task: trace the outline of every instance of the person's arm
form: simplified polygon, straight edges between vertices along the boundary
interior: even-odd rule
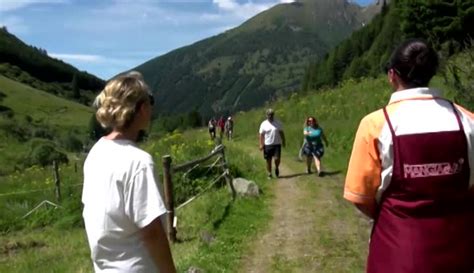
[[[309,136],[310,135],[310,131],[306,129],[308,128],[305,127],[303,131],[304,136]]]
[[[142,166],[129,183],[126,183],[124,189],[124,206],[125,212],[132,222],[136,224],[141,239],[153,261],[160,270],[160,272],[172,273],[176,272],[173,262],[168,241],[164,229],[160,220],[160,216],[166,213],[166,209],[160,194],[154,174],[154,165],[151,156],[144,157]]]
[[[322,139],[324,142],[327,148],[329,145],[328,141],[324,133],[323,131],[322,134]]]
[[[158,217],[148,225],[141,229],[140,232],[141,238],[144,244],[147,249],[150,256],[159,270],[160,273],[176,273],[176,270],[171,253],[169,243],[164,229],[159,217]]]
[[[259,149],[262,150],[263,150],[264,146],[264,135],[263,133],[259,133],[259,137],[258,135],[259,141]]]
[[[367,216],[372,219],[376,216],[377,208],[377,203],[375,199],[376,193],[381,181],[381,162],[376,139],[378,137],[380,128],[372,123],[372,118],[366,118],[361,121],[355,138],[347,172],[344,190],[344,198],[354,204],[357,209]]]
[[[374,201],[373,203],[367,204],[358,204],[356,203],[354,204],[358,210],[366,216],[370,218],[370,219],[374,219],[376,214],[376,204]]]
[[[279,130],[280,135],[282,142],[282,147],[285,147],[286,146],[286,142],[285,135],[283,130]]]

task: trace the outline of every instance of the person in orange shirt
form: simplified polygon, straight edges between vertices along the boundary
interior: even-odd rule
[[[474,272],[474,179],[474,115],[469,111],[443,98],[438,90],[427,87],[432,77],[436,74],[438,59],[436,52],[423,40],[413,39],[404,42],[394,51],[386,68],[388,80],[394,91],[387,106],[364,117],[360,123],[354,142],[345,183],[344,198],[355,204],[360,211],[375,220],[370,241],[367,268],[367,273],[469,273]]]

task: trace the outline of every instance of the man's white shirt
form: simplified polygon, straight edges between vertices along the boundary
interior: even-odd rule
[[[280,133],[283,129],[282,123],[275,119],[271,122],[267,119],[261,123],[259,130],[259,134],[264,134],[264,145],[278,145],[282,144],[282,141]]]

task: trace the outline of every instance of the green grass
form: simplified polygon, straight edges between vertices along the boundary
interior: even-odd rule
[[[34,272],[88,272],[92,270],[85,233],[82,226],[80,196],[81,187],[70,187],[66,186],[82,182],[81,173],[75,173],[73,164],[69,166],[62,166],[60,172],[63,182],[65,198],[60,209],[44,208],[24,219],[20,218],[41,201],[47,199],[55,202],[52,187],[51,170],[35,167],[8,176],[0,185],[3,192],[43,189],[48,189],[41,192],[11,196],[0,196],[0,211],[4,233],[0,237],[0,272],[31,272],[34,267]],[[173,245],[173,253],[180,273],[195,265],[209,272],[233,272],[232,265],[237,266],[241,255],[247,244],[248,238],[264,227],[270,216],[267,202],[272,195],[268,194],[256,199],[239,198],[233,202],[226,187],[219,187],[208,192],[177,212],[178,220],[178,238],[180,242]],[[145,144],[144,148],[154,156],[157,168],[161,174],[160,160],[162,155],[170,153],[177,164],[192,159],[185,157],[190,154],[193,159],[208,153],[212,144],[207,141],[207,131],[201,130],[197,132],[174,133]],[[234,145],[230,145],[226,151],[232,173],[255,180],[265,192],[271,192],[263,182],[265,178],[260,170],[264,168],[263,162],[249,158]],[[209,245],[200,238],[203,233],[211,234],[215,238]]]
[[[299,94],[294,94],[286,100],[278,101],[270,106],[276,110],[276,118],[282,121],[287,142],[287,147],[283,149],[283,153],[287,153],[296,158],[303,139],[303,128],[305,120],[308,116],[315,116],[325,131],[330,144],[326,151],[325,162],[335,169],[344,171],[350,154],[353,139],[360,119],[365,115],[381,107],[389,101],[390,89],[384,78],[364,79],[358,82],[352,81],[345,82],[339,88],[321,91],[317,93]],[[255,148],[258,142],[257,137],[259,125],[265,118],[265,109],[258,109],[237,116],[235,120],[235,131],[238,136],[245,136],[246,140],[254,142]]]
[[[92,108],[70,101],[55,96],[40,90],[38,90],[0,75],[0,90],[3,98],[0,98],[0,105],[9,109],[10,114],[4,113],[0,113],[0,163],[0,176],[11,173],[24,167],[24,160],[34,143],[41,139],[55,142],[57,144],[67,137],[71,136],[85,142],[90,119],[93,113]]]
[[[0,75],[0,90],[6,95],[1,104],[10,108],[14,111],[16,117],[20,119],[29,116],[36,121],[40,121],[52,126],[57,126],[64,129],[77,128],[86,128],[93,112],[92,108],[64,99],[55,96],[40,90],[35,89],[28,86],[12,80]]]

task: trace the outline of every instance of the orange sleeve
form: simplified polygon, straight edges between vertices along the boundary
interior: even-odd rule
[[[377,190],[381,182],[381,162],[377,145],[378,141],[378,136],[380,135],[381,127],[375,119],[375,115],[380,116],[380,113],[376,112],[367,116],[362,120],[357,131],[350,160],[346,177],[344,192],[344,198],[354,203],[363,204],[370,204],[374,203]]]
[[[459,105],[455,104],[456,108],[462,112],[462,113],[466,115],[472,120],[474,120],[474,113],[472,112],[471,112],[463,107]]]

